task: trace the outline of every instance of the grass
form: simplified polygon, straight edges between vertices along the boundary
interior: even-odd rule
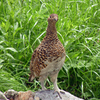
[[[17,91],[25,91],[30,90],[35,91],[41,88],[40,83],[36,78],[33,83],[29,83],[28,81],[29,73],[30,73],[29,69],[29,65],[32,53],[33,53],[34,49],[38,46],[45,35],[47,26],[47,20],[48,16],[52,13],[54,13],[58,14],[59,18],[59,20],[56,25],[58,34],[58,36],[60,40],[64,46],[66,51],[66,59],[63,67],[59,73],[58,78],[58,84],[60,88],[86,100],[87,99],[96,100],[100,98],[100,1],[98,0],[58,0],[60,1],[52,0],[33,0],[35,1],[29,0],[15,0],[17,1],[11,0],[1,0],[0,3],[0,91],[4,92],[5,91],[9,89],[13,89]],[[47,79],[46,85],[48,88],[53,89],[53,87],[52,83],[48,80]]]

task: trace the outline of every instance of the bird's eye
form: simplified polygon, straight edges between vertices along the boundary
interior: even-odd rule
[[[51,16],[50,17],[51,19]]]

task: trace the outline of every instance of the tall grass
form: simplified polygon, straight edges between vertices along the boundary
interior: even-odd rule
[[[55,13],[59,15],[59,20],[56,25],[57,29],[58,36],[60,40],[64,46],[66,51],[66,58],[65,63],[58,76],[58,84],[60,88],[73,94],[79,97],[86,99],[95,99],[100,98],[100,1],[98,0],[58,0],[60,1],[54,0],[33,0],[35,1],[29,0],[15,0],[17,1],[11,0],[1,0],[0,3],[0,91],[5,91],[9,89],[14,89],[18,91],[25,91],[30,89],[33,91],[35,91],[41,88],[39,81],[36,78],[33,83],[29,83],[28,81],[29,73],[30,73],[29,68],[29,64],[31,57],[32,54],[35,48],[38,46],[45,35],[47,26],[47,19],[51,13]],[[53,89],[53,87],[52,83],[48,80],[47,79],[46,85],[48,88]]]

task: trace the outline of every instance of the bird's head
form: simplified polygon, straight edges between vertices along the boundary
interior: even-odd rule
[[[51,23],[56,23],[58,20],[58,15],[56,14],[51,14],[49,18],[48,17],[48,22]]]

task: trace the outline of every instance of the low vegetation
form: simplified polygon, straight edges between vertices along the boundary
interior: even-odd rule
[[[4,92],[5,91],[9,89],[13,89],[17,91],[25,91],[29,90],[36,91],[39,89],[41,89],[40,82],[36,79],[31,83],[28,82],[29,73],[30,73],[29,67],[31,56],[34,50],[40,43],[46,33],[47,24],[47,18],[48,18],[50,14],[54,13],[58,14],[59,18],[59,20],[56,25],[58,34],[58,36],[60,40],[64,46],[66,51],[66,59],[63,67],[60,72],[58,76],[58,84],[60,88],[86,100],[87,99],[96,100],[100,98],[100,1],[98,0],[43,0],[1,0],[0,3],[0,91]],[[46,85],[48,89],[53,89],[53,85],[47,78]]]

